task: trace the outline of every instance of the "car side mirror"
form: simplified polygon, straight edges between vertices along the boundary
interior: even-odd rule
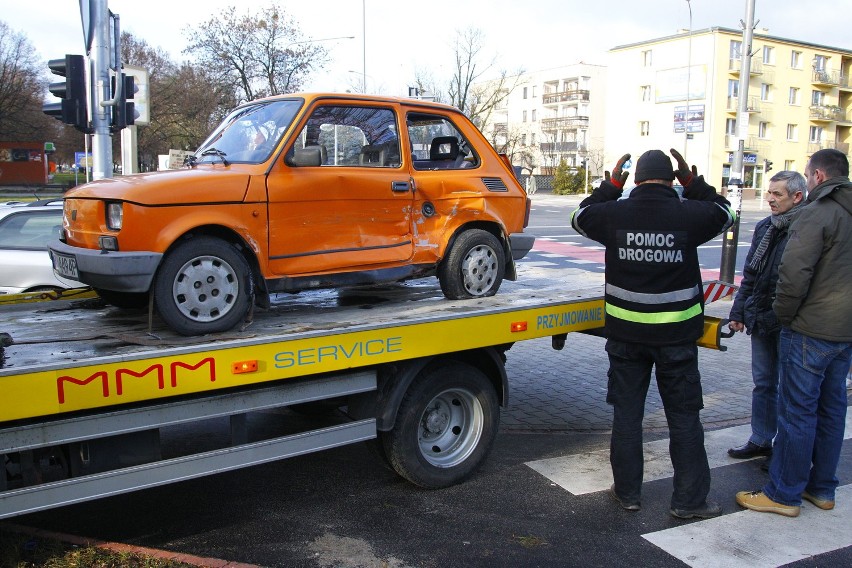
[[[317,167],[322,165],[322,148],[319,146],[310,146],[303,148],[295,148],[292,156],[288,156],[287,163],[288,165],[296,167]]]

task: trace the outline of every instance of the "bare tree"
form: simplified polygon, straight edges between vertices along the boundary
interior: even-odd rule
[[[137,128],[139,159],[143,170],[154,165],[158,154],[168,153],[169,149],[194,149],[237,102],[238,98],[230,83],[224,83],[202,66],[186,63],[178,66],[162,48],[153,48],[143,40],[125,32],[122,35],[122,59],[124,63],[145,68],[149,72],[150,114],[150,124]]]
[[[44,101],[46,82],[41,78],[47,67],[35,57],[33,47],[26,36],[13,30],[4,22],[0,20],[0,140],[9,141],[42,141],[54,136],[59,123],[42,113],[41,108]]]
[[[480,30],[472,27],[457,33],[454,44],[455,59],[454,74],[450,81],[448,92],[449,102],[461,110],[480,128],[487,124],[492,112],[505,101],[517,85],[524,70],[518,70],[510,75],[505,69],[497,73],[499,78],[476,85],[477,81],[494,68],[496,60],[496,55],[486,64],[481,63],[481,55],[485,34]]]
[[[327,50],[302,36],[294,19],[274,2],[256,14],[248,13],[238,17],[236,7],[229,7],[197,28],[184,30],[190,42],[184,52],[196,55],[198,65],[205,67],[221,80],[230,83],[240,95],[242,101],[255,99],[260,97],[296,91],[303,86],[310,72],[324,67],[328,60]]]

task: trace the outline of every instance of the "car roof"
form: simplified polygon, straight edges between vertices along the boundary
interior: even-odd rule
[[[62,210],[63,202],[62,198],[56,198],[52,199],[46,199],[29,202],[12,201],[4,202],[0,202],[0,218],[22,211],[30,211],[34,212],[48,210]]]

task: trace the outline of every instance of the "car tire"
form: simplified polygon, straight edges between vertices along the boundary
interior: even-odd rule
[[[451,249],[438,268],[438,278],[444,295],[450,299],[465,299],[491,296],[495,294],[501,285],[505,272],[505,262],[503,248],[499,240],[492,234],[480,228],[463,231],[455,240]]]
[[[410,385],[400,404],[394,426],[391,431],[379,433],[387,460],[398,474],[418,486],[430,489],[447,487],[458,483],[469,477],[484,461],[491,449],[499,426],[499,404],[494,386],[479,369],[462,362],[452,362],[424,370]]]
[[[168,253],[155,276],[154,289],[154,300],[158,313],[168,326],[178,333],[189,336],[228,331],[245,319],[253,298],[253,279],[251,270],[247,261],[234,245],[218,238],[202,236],[186,239]]]
[[[138,293],[120,292],[95,288],[94,290],[103,301],[110,305],[124,309],[133,309],[135,310],[147,308],[149,301],[149,294],[144,292]]]

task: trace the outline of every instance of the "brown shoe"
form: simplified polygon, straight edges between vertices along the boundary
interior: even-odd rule
[[[800,506],[783,505],[772,500],[761,491],[741,491],[736,494],[736,502],[741,506],[745,508],[760,512],[770,512],[790,517],[797,517],[800,512]]]
[[[802,495],[803,499],[808,501],[820,509],[825,510],[832,510],[835,506],[835,501],[833,500],[823,499],[812,495],[806,491]]]

